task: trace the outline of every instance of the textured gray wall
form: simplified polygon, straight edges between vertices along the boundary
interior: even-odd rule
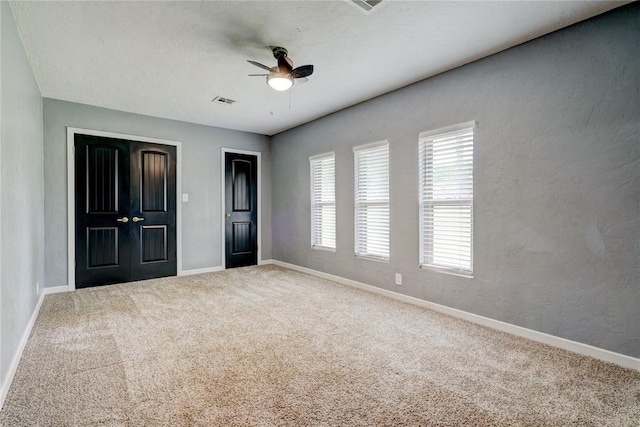
[[[636,357],[640,356],[640,53],[640,5],[634,4],[304,125],[272,138],[273,174],[273,259],[319,270],[546,333]],[[475,142],[474,279],[452,276],[418,268],[417,140],[419,132],[473,120],[479,121]],[[385,139],[390,140],[391,204],[391,258],[388,264],[353,257],[353,146]],[[309,156],[335,150],[337,174],[337,252],[310,250]],[[395,272],[403,273],[404,285],[393,285]]]
[[[39,290],[35,287],[38,282],[43,286],[44,244],[43,213],[44,209],[43,178],[42,99],[17,31],[11,10],[7,2],[3,0],[0,4],[1,26],[1,80],[0,85],[1,101],[0,176],[1,222],[0,257],[0,376],[1,391],[6,391],[7,374],[37,303]]]
[[[269,138],[265,136],[140,115],[45,98],[44,103],[45,249],[46,287],[67,285],[67,200],[66,127],[72,127],[171,140],[182,142],[182,191],[189,194],[189,203],[183,203],[182,238],[183,270],[216,267],[222,265],[221,248],[222,237],[221,228],[221,147],[250,150],[262,152],[262,256],[264,260],[271,257],[270,167],[271,163]]]

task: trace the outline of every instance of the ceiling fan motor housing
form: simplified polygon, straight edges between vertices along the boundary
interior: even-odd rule
[[[279,57],[283,55],[286,56],[288,55],[288,50],[282,47],[272,47],[272,51],[275,58],[278,59],[279,59]]]

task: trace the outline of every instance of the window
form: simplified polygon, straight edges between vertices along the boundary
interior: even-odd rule
[[[419,143],[419,178],[420,266],[434,268],[471,277],[473,269],[472,245],[473,237],[473,161],[474,123],[468,123],[447,130],[420,134]]]
[[[383,261],[389,260],[389,146],[388,141],[354,147],[355,197],[355,255]]]
[[[316,156],[310,157],[311,205],[311,244],[312,248],[336,250],[336,216],[335,193],[335,158],[334,153],[329,153]]]

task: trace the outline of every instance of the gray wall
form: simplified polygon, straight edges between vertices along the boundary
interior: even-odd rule
[[[273,174],[273,258],[326,272],[546,333],[636,357],[640,356],[640,54],[640,5],[634,4],[304,125],[272,138]],[[473,120],[479,121],[475,142],[474,279],[465,278],[418,269],[417,141],[419,132]],[[353,257],[353,146],[385,139],[390,140],[391,204],[391,258],[388,264]],[[329,151],[336,152],[337,252],[310,250],[309,156]],[[393,274],[403,273],[403,286],[395,286]]]
[[[221,147],[250,150],[262,152],[262,259],[271,259],[271,211],[270,207],[271,195],[271,162],[269,138],[265,136],[134,114],[45,98],[44,103],[45,253],[46,287],[67,285],[67,168],[66,164],[67,126],[95,130],[178,141],[182,142],[182,191],[189,194],[189,203],[183,203],[182,238],[183,270],[188,270],[215,267],[222,265],[221,246],[222,238],[221,225]]]
[[[0,376],[1,392],[6,391],[7,374],[37,303],[39,291],[37,284],[43,285],[44,247],[43,213],[44,209],[43,180],[42,99],[17,31],[11,10],[7,2],[3,0],[0,4],[1,26],[1,86],[0,191],[0,266]]]

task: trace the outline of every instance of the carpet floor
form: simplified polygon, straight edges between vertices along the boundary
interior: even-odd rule
[[[640,372],[620,367],[506,334],[441,314],[275,266],[259,266],[207,274],[150,280],[49,295],[45,298],[0,416],[2,426],[309,426],[639,426],[640,422]]]

